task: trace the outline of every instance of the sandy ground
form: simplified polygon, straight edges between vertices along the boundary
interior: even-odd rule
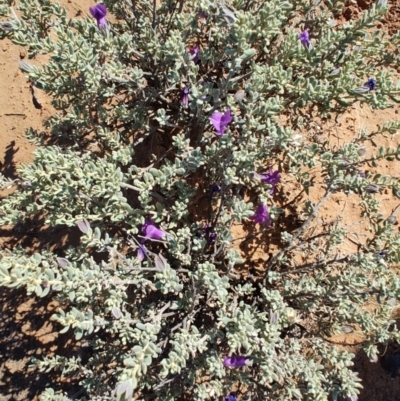
[[[55,382],[56,375],[41,373],[29,367],[31,357],[61,353],[68,347],[73,347],[72,340],[68,335],[59,335],[57,329],[49,319],[57,307],[56,303],[47,299],[34,299],[26,297],[24,290],[10,290],[0,286],[0,307],[1,311],[0,334],[0,401],[37,400],[40,393],[50,384],[57,389],[63,389],[72,395],[79,391],[79,383],[65,379]],[[18,67],[19,60],[25,56],[24,50],[5,40],[0,43],[0,170],[6,177],[15,178],[17,165],[32,162],[34,147],[24,136],[24,131],[29,128],[43,130],[43,120],[51,115],[51,108],[44,97],[39,99],[44,106],[42,111],[35,109],[30,91],[29,83]],[[359,401],[400,401],[400,378],[391,378],[383,369],[380,363],[371,363],[360,349],[360,339],[356,334],[337,336],[331,340],[355,353],[355,368],[362,380],[364,387]],[[365,107],[355,106],[340,122],[325,133],[331,141],[340,141],[353,136],[362,128],[370,128],[389,120],[399,120],[399,106],[384,111],[374,112]],[[63,240],[63,235],[44,230],[32,233],[18,233],[11,227],[1,227],[0,232],[0,244],[3,249],[21,245],[29,247],[53,247]],[[351,224],[355,222],[356,205],[352,198],[339,194],[326,203],[321,211],[320,222],[324,223],[342,215],[342,222]],[[259,265],[265,262],[266,249],[259,246],[256,239],[246,244],[246,248],[241,250],[251,257],[251,262]],[[400,0],[389,1],[391,9],[385,24],[390,33],[396,32],[400,24]],[[81,9],[85,14],[94,2],[84,0],[79,2],[62,0],[61,3],[66,6],[71,16],[77,15]],[[343,20],[354,18],[372,2],[359,0],[356,5],[349,6],[343,14]],[[388,194],[381,194],[383,216],[389,216],[399,204]],[[397,175],[398,163],[381,163],[379,172]],[[364,223],[360,221],[354,227],[354,238],[362,241]],[[234,233],[237,238],[247,234],[240,226]],[[395,347],[380,351],[391,353],[397,351]],[[354,242],[348,241],[349,250]],[[290,200],[290,187],[286,193]],[[38,58],[35,63],[40,64],[42,59]],[[8,193],[3,191],[0,196],[4,196]]]

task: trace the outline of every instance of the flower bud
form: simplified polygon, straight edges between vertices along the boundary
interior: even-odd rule
[[[372,194],[373,193],[378,193],[380,190],[381,189],[379,185],[371,183],[372,184],[368,184],[365,188],[365,191],[368,193]]]
[[[360,146],[357,152],[359,156],[363,156],[366,152],[366,151],[365,147],[361,146],[361,148]]]
[[[0,23],[0,29],[7,32],[10,32],[14,30],[14,26],[12,22],[8,21],[3,21],[1,22]]]
[[[388,252],[387,250],[383,250],[379,251],[375,253],[375,257],[377,260],[381,260],[385,258],[387,256]]]

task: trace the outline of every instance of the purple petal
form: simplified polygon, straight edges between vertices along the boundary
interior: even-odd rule
[[[107,12],[106,6],[103,4],[99,3],[92,7],[89,7],[89,10],[91,14],[95,19],[99,21],[100,20],[106,16]]]
[[[92,16],[96,19],[98,27],[102,30],[108,29],[107,28],[107,21],[105,17],[107,13],[107,10],[105,5],[100,3],[92,7],[89,7],[89,10]]]
[[[304,47],[309,48],[310,44],[311,44],[309,36],[309,34],[308,30],[303,30],[298,36],[299,40],[300,40]]]
[[[221,112],[214,112],[211,117],[210,121],[216,130],[216,135],[220,136],[224,134],[227,128],[228,124],[232,122],[232,117],[230,109],[227,109],[223,115]]]
[[[215,242],[216,238],[217,238],[217,234],[215,232],[211,232],[209,235],[208,243],[210,244],[214,242]]]
[[[235,393],[233,392],[231,392],[225,399],[224,401],[237,401],[237,398]]]
[[[212,196],[216,193],[222,192],[221,191],[221,186],[217,185],[219,184],[215,184],[211,186],[211,191],[210,189],[211,195]]]
[[[267,205],[263,204],[262,204],[258,206],[254,215],[249,218],[254,221],[257,224],[262,224],[267,223],[267,225],[271,225],[270,219],[267,207]]]
[[[299,35],[299,39],[302,41],[308,41],[309,39],[309,34],[308,30],[306,30],[302,31]]]
[[[202,19],[207,19],[208,17],[207,13],[205,11],[201,11],[199,15],[199,18]]]
[[[221,127],[222,113],[218,112],[214,112],[211,117],[210,120],[210,121],[216,130],[218,135],[222,135],[221,131]]]
[[[272,168],[268,173],[254,174],[254,178],[259,179],[261,182],[266,183],[272,185],[272,187],[270,191],[270,194],[274,194],[275,186],[279,183],[281,178],[280,173],[279,171],[272,171]]]
[[[164,235],[165,235],[165,232],[161,230],[154,226],[149,226],[146,231],[146,237],[150,239],[162,240]]]
[[[186,86],[182,91],[181,96],[181,102],[183,107],[186,108],[187,108],[189,103],[189,99],[188,94],[189,94],[189,90]]]
[[[366,88],[367,86],[369,90],[372,91],[376,89],[376,80],[373,78],[369,78],[366,84]]]
[[[145,219],[145,223],[142,227],[142,231],[145,235],[145,239],[151,239],[162,240],[166,234],[167,233],[162,230],[156,227],[154,222],[149,218]]]
[[[106,28],[107,26],[107,21],[105,17],[102,18],[98,20],[97,21],[98,27],[101,28]]]
[[[225,367],[242,367],[246,365],[246,362],[248,358],[245,356],[226,356],[228,357],[224,357],[223,363]]]
[[[78,221],[77,224],[78,228],[84,233],[87,233],[89,231],[90,227],[90,223],[85,219],[81,220],[83,221]]]
[[[199,53],[199,48],[198,46],[194,46],[196,47],[190,49],[189,51],[190,55],[195,56],[192,59],[192,61],[196,64],[198,64],[200,62]]]
[[[221,122],[220,129],[222,133],[223,134],[224,134],[226,130],[228,125],[232,120],[232,118],[230,114],[230,110],[228,110],[226,114],[222,116]]]
[[[207,223],[203,229],[203,231],[207,240],[207,244],[211,244],[216,241],[217,235],[213,230],[212,232],[212,227]]]
[[[226,126],[230,123],[231,123],[233,119],[232,120],[231,110],[228,108],[225,113],[222,117],[223,124]]]
[[[139,263],[143,261],[147,254],[147,250],[144,245],[139,245],[138,251],[137,254],[137,258],[139,262]]]
[[[267,183],[271,185],[277,185],[280,181],[281,178],[280,173],[279,171],[273,171],[271,169],[269,173],[261,173],[260,175],[262,176],[261,180],[263,183]]]

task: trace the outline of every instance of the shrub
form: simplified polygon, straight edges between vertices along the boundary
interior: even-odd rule
[[[62,5],[45,0],[19,0],[18,13],[4,0],[0,0],[1,35],[26,48],[30,58],[48,53],[48,61],[41,67],[25,61],[19,65],[37,90],[50,94],[55,113],[46,123],[53,145],[41,134],[30,129],[27,136],[39,145],[32,164],[20,166],[17,180],[2,177],[2,187],[16,185],[16,190],[0,203],[0,223],[14,225],[41,215],[49,226],[78,226],[82,233],[79,246],[63,249],[63,254],[42,250],[31,254],[23,249],[1,251],[0,285],[26,288],[29,295],[54,296],[60,306],[55,318],[63,332],[74,331],[76,339],[86,343],[89,355],[84,361],[78,355],[49,357],[33,361],[42,370],[57,369],[78,375],[85,390],[82,400],[153,399],[216,399],[230,395],[229,399],[322,400],[356,397],[361,383],[352,368],[352,355],[328,341],[331,335],[356,329],[364,333],[364,348],[371,359],[377,358],[377,345],[400,338],[390,314],[399,297],[400,280],[394,268],[400,259],[399,236],[381,213],[377,193],[386,190],[399,197],[399,179],[375,173],[360,173],[361,166],[379,167],[379,160],[398,160],[400,148],[382,148],[368,155],[362,145],[398,131],[399,121],[388,122],[371,132],[363,131],[339,145],[315,142],[308,132],[316,120],[325,128],[357,102],[381,110],[398,102],[399,86],[393,83],[392,74],[399,61],[400,34],[389,36],[374,27],[387,10],[386,1],[380,0],[357,20],[341,24],[334,21],[344,5],[341,1],[239,0],[212,3],[207,0],[169,1],[107,1],[90,9],[93,14],[70,19]],[[338,192],[357,197],[370,229],[365,241],[356,251],[347,253],[341,249],[349,228],[338,219],[322,227],[318,220],[320,207]],[[240,250],[231,227],[241,224],[250,237],[257,235],[268,257],[261,269],[251,269],[250,257]],[[281,193],[291,181],[294,201],[285,205]],[[47,389],[42,400],[62,400],[67,396]],[[379,301],[372,314],[365,307],[365,301]],[[302,194],[322,194],[317,202]]]

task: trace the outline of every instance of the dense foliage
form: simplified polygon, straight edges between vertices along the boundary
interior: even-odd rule
[[[398,161],[400,148],[382,148],[371,154],[365,148],[382,135],[394,135],[400,127],[400,121],[392,121],[370,132],[362,131],[346,143],[316,141],[311,132],[316,121],[323,129],[356,103],[382,110],[399,101],[399,85],[393,82],[392,72],[399,62],[400,33],[390,37],[374,25],[387,11],[386,2],[381,0],[354,21],[339,23],[337,18],[343,6],[341,1],[271,0],[188,1],[106,0],[72,19],[61,5],[45,0],[19,0],[16,6],[0,0],[0,36],[26,48],[30,59],[19,64],[36,90],[50,94],[55,113],[46,123],[48,134],[29,130],[28,137],[39,145],[32,164],[20,166],[18,179],[1,178],[2,188],[13,186],[17,189],[0,203],[0,224],[21,225],[40,216],[49,227],[63,226],[72,236],[78,226],[81,245],[30,253],[23,249],[1,251],[0,285],[27,288],[28,295],[51,296],[60,302],[55,318],[62,334],[72,330],[87,354],[49,357],[34,361],[41,370],[59,369],[62,374],[77,374],[85,391],[80,398],[95,401],[138,399],[180,400],[184,399],[336,400],[347,397],[355,399],[361,384],[352,368],[352,355],[328,341],[332,334],[357,330],[363,333],[365,350],[372,360],[377,357],[377,344],[400,339],[391,315],[400,297],[400,281],[395,268],[400,258],[400,238],[393,228],[396,217],[382,217],[377,194],[384,190],[399,197],[400,180],[374,173],[381,159]],[[370,228],[357,251],[345,253],[348,227],[339,218],[328,224],[320,225],[319,208],[339,192],[356,197]],[[248,238],[257,238],[266,255],[264,264],[256,267],[245,250]],[[64,400],[73,394],[59,394],[48,388],[42,400]],[[235,238],[232,227],[240,225],[246,238]],[[283,188],[291,188],[290,203],[282,201]],[[46,53],[48,62],[39,66],[34,57]],[[365,309],[365,302],[377,302],[373,311]]]

